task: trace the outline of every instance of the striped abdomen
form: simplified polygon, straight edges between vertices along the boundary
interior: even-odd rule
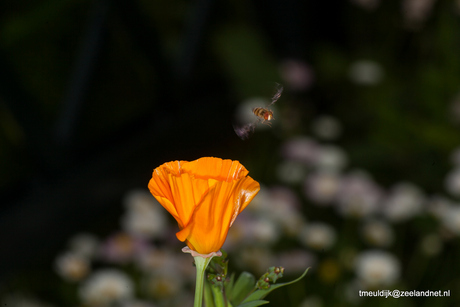
[[[273,119],[273,112],[270,110],[261,107],[257,107],[253,109],[253,113],[258,117],[263,119],[264,121],[266,120],[270,121],[269,120]]]

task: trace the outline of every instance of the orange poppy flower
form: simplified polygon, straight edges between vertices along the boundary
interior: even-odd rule
[[[180,241],[185,241],[190,249],[204,255],[219,251],[225,241],[229,229],[239,213],[243,211],[260,189],[260,184],[249,177],[246,168],[237,161],[225,160],[219,158],[205,157],[191,162],[183,161],[175,161],[166,163],[156,168],[148,185],[152,194],[160,203],[176,220],[181,231],[175,234]]]

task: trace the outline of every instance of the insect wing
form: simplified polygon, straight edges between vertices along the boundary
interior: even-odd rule
[[[257,121],[256,123],[251,123],[240,127],[234,125],[233,127],[235,132],[242,140],[246,140],[247,139],[254,133]]]
[[[276,83],[275,93],[272,98],[271,101],[272,102],[268,105],[266,106],[268,107],[272,105],[281,97],[283,90],[284,89],[282,85],[278,83]]]

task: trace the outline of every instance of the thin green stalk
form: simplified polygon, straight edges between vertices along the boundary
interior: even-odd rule
[[[220,287],[214,285],[212,286],[211,287],[213,293],[214,301],[216,307],[225,307],[227,306],[225,301],[224,298],[222,290]]]
[[[203,293],[204,281],[204,277],[205,271],[208,265],[212,258],[212,257],[205,258],[198,256],[196,256],[195,258],[194,256],[196,268],[196,287],[195,292],[194,307],[202,307]]]

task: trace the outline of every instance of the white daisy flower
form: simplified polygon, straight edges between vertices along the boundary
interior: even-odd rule
[[[127,210],[122,219],[121,223],[124,230],[132,235],[139,236],[146,238],[153,238],[164,234],[168,224],[166,212],[163,207],[159,204],[151,194],[143,190],[136,190],[129,193],[125,200],[125,205]]]
[[[405,221],[409,219],[422,212],[424,208],[425,199],[421,190],[416,186],[410,183],[400,183],[394,187],[390,193],[389,197],[384,201],[383,207],[383,211],[384,215],[392,221],[397,222]]]
[[[326,140],[334,140],[338,138],[341,133],[342,128],[340,123],[335,117],[324,115],[317,118],[312,121],[312,129],[315,136],[321,139]]]
[[[399,260],[393,255],[387,252],[378,250],[371,250],[362,253],[356,257],[355,266],[356,275],[363,284],[371,288],[383,286],[389,286],[395,283],[400,278],[401,268]]]
[[[370,220],[365,222],[364,226],[362,228],[362,235],[367,243],[379,247],[386,247],[390,246],[393,242],[394,238],[394,234],[392,229],[389,224],[383,221],[374,220]]]
[[[327,250],[331,248],[335,244],[336,238],[336,233],[333,227],[323,223],[317,222],[307,224],[299,234],[299,241],[306,246],[316,250]]]
[[[352,64],[349,69],[349,76],[352,82],[361,85],[367,85],[365,86],[375,85],[381,82],[384,76],[383,68],[377,62],[369,60],[360,60],[353,63]]]
[[[63,254],[59,255],[55,261],[55,268],[57,273],[63,278],[69,281],[79,281],[86,277],[90,270],[90,264],[87,258],[75,253],[68,252]]]
[[[332,172],[318,172],[309,175],[304,183],[304,191],[307,198],[320,205],[330,205],[333,200],[335,200],[341,184],[341,178],[338,173]]]
[[[108,306],[111,304],[122,302],[132,298],[134,291],[134,285],[131,279],[123,272],[113,269],[105,269],[94,273],[80,286],[79,293],[80,297],[85,304],[100,306]]]

